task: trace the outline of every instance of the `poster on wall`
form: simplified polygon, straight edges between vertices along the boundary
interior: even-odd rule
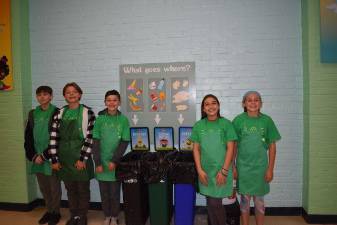
[[[321,63],[337,63],[337,0],[320,0],[320,37]]]
[[[156,151],[167,150],[174,150],[174,132],[173,127],[155,127],[154,130],[154,143],[155,149]]]
[[[12,66],[11,43],[11,35],[10,12],[10,0],[0,0],[0,91],[8,91],[13,89]]]
[[[190,138],[192,134],[192,127],[179,127],[179,150],[186,151],[192,151],[193,149],[193,143],[191,139]]]
[[[122,64],[119,69],[120,77],[120,89],[122,96],[125,96],[125,100],[123,100],[121,107],[122,112],[127,116],[134,127],[148,127],[150,131],[150,141],[153,145],[154,141],[153,127],[173,127],[173,140],[178,140],[178,128],[181,126],[192,126],[195,122],[196,118],[195,101],[196,103],[195,74],[195,62],[172,62],[170,63],[127,64]],[[178,145],[179,143],[172,143]]]
[[[147,127],[132,127],[130,128],[131,144],[131,150],[140,151],[146,151],[150,150],[149,141],[149,131]]]

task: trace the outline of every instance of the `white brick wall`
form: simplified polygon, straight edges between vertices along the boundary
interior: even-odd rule
[[[52,86],[55,92],[54,103],[59,106],[64,104],[61,90],[66,82],[75,81],[83,88],[84,94],[82,102],[94,108],[96,112],[103,107],[103,96],[108,89],[119,88],[118,64],[184,61],[196,61],[197,100],[198,118],[201,99],[206,93],[213,93],[220,98],[222,115],[230,119],[242,111],[240,102],[244,92],[253,89],[261,91],[264,102],[263,111],[273,117],[280,130],[283,139],[278,144],[278,150],[274,181],[271,188],[271,192],[266,198],[267,206],[284,207],[301,206],[303,126],[302,121],[302,78],[300,0],[172,0],[168,1],[156,0],[125,0],[121,1],[101,0],[97,1],[83,0],[30,0],[30,18],[33,88],[44,84]],[[100,201],[97,185],[92,185],[92,201]],[[204,198],[199,197],[197,203],[204,204]]]

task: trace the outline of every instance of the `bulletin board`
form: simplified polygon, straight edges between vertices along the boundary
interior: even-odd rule
[[[0,0],[0,92],[3,91],[8,91],[13,89],[13,78],[12,74],[13,72],[12,67],[12,63],[11,40],[11,25],[10,20],[11,22],[10,9],[10,0]]]
[[[120,80],[120,89],[122,97],[121,111],[129,118],[131,126],[136,127],[149,127],[151,144],[155,143],[153,133],[154,127],[174,127],[174,140],[178,140],[178,130],[180,126],[193,126],[196,119],[196,110],[195,105],[196,99],[195,76],[195,62],[174,62],[170,63],[159,63],[137,64],[124,64],[119,66]],[[179,144],[175,143],[176,147]]]

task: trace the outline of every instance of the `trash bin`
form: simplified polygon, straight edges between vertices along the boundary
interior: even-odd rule
[[[141,162],[144,152],[130,152],[123,156],[117,168],[116,173],[117,178],[121,181],[122,185],[123,193],[123,198],[124,202],[123,207],[125,215],[125,221],[126,225],[145,225],[149,215],[148,194],[148,188],[141,177],[141,169],[142,171]]]
[[[171,152],[164,151],[166,152],[150,152],[145,154],[143,158],[143,167],[144,179],[147,184],[148,182],[149,197],[150,219],[150,225],[169,225],[171,220],[172,212],[172,184],[167,178],[168,164],[164,157]]]
[[[174,183],[174,217],[175,225],[194,225],[195,206],[196,196],[196,191],[195,187],[197,179],[197,173],[195,167],[193,156],[192,152],[187,152],[182,151],[176,152],[167,156],[167,160],[169,165],[168,175],[170,180]]]

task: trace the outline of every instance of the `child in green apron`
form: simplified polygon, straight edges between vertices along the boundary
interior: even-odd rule
[[[201,120],[195,123],[192,130],[191,140],[194,142],[193,149],[194,158],[199,180],[199,190],[201,194],[206,196],[206,199],[209,219],[212,225],[221,225],[226,224],[226,214],[225,209],[222,204],[222,199],[225,197],[231,196],[233,191],[232,184],[233,180],[231,162],[232,162],[234,141],[237,140],[237,136],[233,127],[230,121],[220,116],[220,104],[216,96],[209,94],[203,98],[201,106]]]
[[[24,146],[27,159],[32,162],[31,167],[31,173],[36,174],[36,175],[40,190],[45,201],[45,204],[47,208],[47,212],[43,215],[39,221],[39,224],[44,224],[48,223],[50,225],[59,223],[60,217],[61,186],[59,178],[52,171],[50,162],[48,160],[50,157],[48,152],[48,148],[51,124],[53,115],[57,109],[54,105],[50,104],[52,97],[52,89],[48,86],[41,86],[36,89],[36,99],[40,105],[29,112],[28,118],[25,130],[25,141]]]
[[[117,225],[117,220],[119,212],[120,200],[120,182],[116,180],[115,170],[121,158],[125,152],[130,140],[129,125],[129,121],[118,109],[121,101],[119,92],[115,90],[111,90],[105,93],[105,104],[107,108],[100,112],[94,126],[93,136],[94,140],[93,154],[96,170],[96,179],[98,179],[102,203],[102,208],[104,213],[105,219],[103,222],[104,225]]]
[[[92,142],[93,144],[92,134],[95,118],[93,111],[85,105],[80,104],[80,100],[82,95],[82,89],[75,83],[67,83],[63,89],[63,96],[68,104],[64,107],[54,116],[53,121],[49,149],[51,156],[52,164],[52,168],[57,171],[58,175],[65,185],[67,191],[68,201],[71,216],[65,225],[87,225],[87,212],[89,207],[90,193],[90,179],[94,177],[93,164],[91,156]]]
[[[239,115],[233,120],[233,124],[238,135],[238,141],[235,149],[236,161],[236,165],[235,174],[237,174],[237,182],[238,190],[241,195],[241,201],[240,205],[242,221],[243,225],[249,225],[250,205],[251,196],[253,196],[255,211],[256,225],[263,225],[264,217],[264,197],[269,191],[269,184],[272,180],[276,153],[276,141],[280,140],[280,135],[272,119],[268,116],[260,112],[262,105],[261,95],[255,91],[249,91],[244,95],[242,103],[245,112]]]

